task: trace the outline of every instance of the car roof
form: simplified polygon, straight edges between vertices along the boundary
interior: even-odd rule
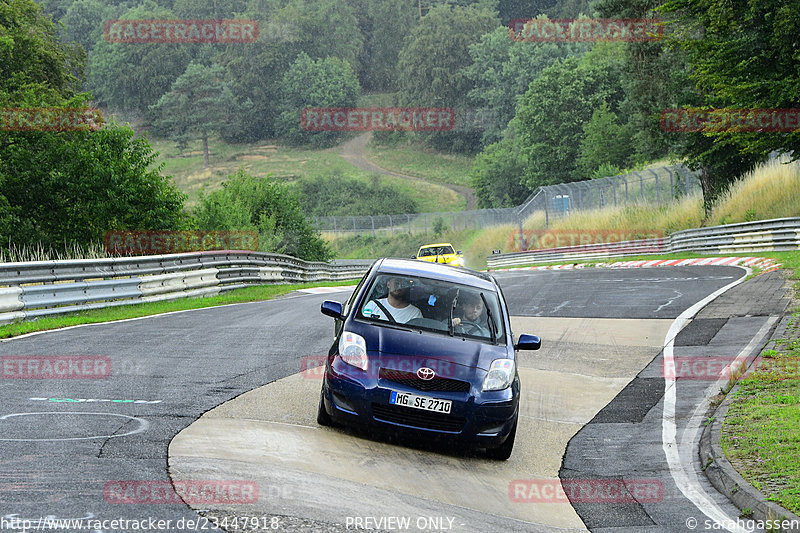
[[[488,290],[495,290],[494,280],[490,275],[462,267],[456,267],[448,265],[401,258],[386,258],[379,261],[375,273],[382,274],[396,274],[422,277],[468,285]]]
[[[431,244],[423,245],[419,248],[424,248],[438,246],[448,246],[452,247],[452,244],[448,243],[438,243],[434,244]]]

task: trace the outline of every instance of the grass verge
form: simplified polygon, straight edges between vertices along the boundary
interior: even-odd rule
[[[219,295],[195,298],[185,298],[173,300],[127,305],[109,308],[92,310],[64,315],[44,318],[0,326],[0,338],[8,338],[34,332],[54,329],[83,324],[99,323],[154,315],[178,311],[211,307],[230,304],[269,300],[299,289],[326,286],[342,286],[355,284],[355,280],[318,283],[262,285],[237,289]]]
[[[721,438],[722,447],[726,456],[739,473],[770,500],[795,513],[800,513],[800,437],[798,430],[800,423],[800,313],[795,313],[787,332],[787,338],[775,340],[775,349],[763,350],[760,365],[740,382],[724,421]]]

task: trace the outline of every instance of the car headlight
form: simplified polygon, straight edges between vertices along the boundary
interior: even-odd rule
[[[344,362],[350,365],[366,371],[368,366],[368,361],[366,349],[366,342],[362,336],[349,332],[343,332],[339,340],[338,348],[339,356]]]
[[[509,387],[513,382],[515,375],[515,362],[511,359],[497,359],[492,362],[490,369],[483,382],[482,391],[489,391],[502,390]]]

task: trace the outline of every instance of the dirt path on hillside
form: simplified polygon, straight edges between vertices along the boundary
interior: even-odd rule
[[[366,146],[370,139],[372,134],[371,132],[367,132],[344,143],[340,146],[340,155],[353,166],[366,171],[400,178],[415,181],[423,181],[443,186],[455,192],[466,199],[466,210],[472,210],[476,208],[477,200],[474,189],[464,186],[441,183],[418,177],[401,174],[383,168],[373,163],[366,158]]]

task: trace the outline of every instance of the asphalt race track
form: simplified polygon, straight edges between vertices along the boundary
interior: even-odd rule
[[[538,333],[544,342],[540,352],[521,353],[522,413],[514,454],[508,462],[493,462],[477,454],[317,427],[314,418],[320,383],[314,372],[300,373],[304,358],[325,355],[332,339],[332,321],[318,312],[322,299],[344,300],[350,293],[294,294],[276,300],[184,312],[37,334],[0,343],[0,356],[98,356],[109,362],[111,371],[94,379],[14,379],[4,372],[0,389],[0,531],[23,531],[21,520],[87,518],[82,531],[203,530],[224,519],[232,531],[266,529],[309,531],[378,530],[535,531],[688,531],[686,519],[715,519],[736,518],[738,511],[705,482],[693,447],[706,398],[717,382],[706,376],[665,381],[664,360],[679,364],[689,358],[732,359],[762,346],[782,310],[764,303],[765,283],[777,291],[783,283],[778,272],[766,274],[732,288],[704,309],[674,338],[676,317],[694,318],[694,304],[745,276],[744,269],[732,267],[673,267],[644,269],[508,272],[496,274],[510,305],[515,333]],[[613,501],[549,491],[557,485],[607,487],[624,480],[643,491],[637,501]],[[204,480],[217,480],[214,502],[188,497],[190,505],[166,498],[164,488],[170,479],[182,488],[207,489]],[[112,523],[113,519],[136,520],[137,525]],[[62,531],[79,531],[64,524]]]

